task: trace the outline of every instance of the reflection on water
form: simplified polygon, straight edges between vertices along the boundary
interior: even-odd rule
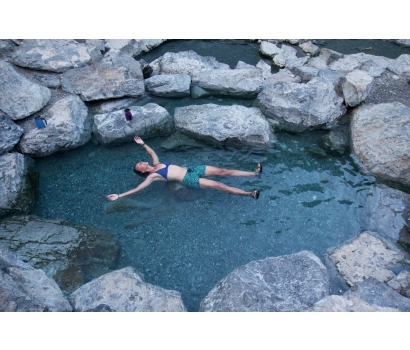
[[[180,291],[188,310],[197,312],[200,302],[219,280],[227,275],[236,267],[252,260],[310,250],[320,256],[330,247],[338,244],[360,233],[358,215],[373,179],[359,174],[349,157],[334,157],[316,158],[306,151],[307,146],[316,145],[323,132],[314,132],[301,135],[279,134],[277,142],[267,154],[254,154],[248,151],[235,149],[195,148],[165,152],[160,145],[165,139],[151,139],[146,142],[156,150],[161,160],[181,165],[204,163],[221,167],[253,170],[259,161],[264,165],[262,178],[220,178],[227,184],[247,190],[260,189],[261,193],[259,200],[226,194],[215,190],[197,190],[191,198],[175,196],[165,182],[154,183],[142,192],[117,202],[108,202],[105,198],[106,194],[123,192],[137,186],[143,180],[132,172],[132,166],[140,160],[149,161],[149,156],[142,148],[130,143],[114,147],[95,146],[91,143],[77,150],[36,160],[37,168],[40,174],[40,197],[33,214],[46,218],[61,218],[77,224],[91,225],[112,232],[119,240],[122,252],[119,268],[132,265],[145,276],[145,282]]]

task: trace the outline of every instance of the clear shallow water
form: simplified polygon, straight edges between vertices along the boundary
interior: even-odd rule
[[[77,150],[35,160],[40,176],[40,198],[32,213],[48,219],[61,218],[74,223],[94,226],[113,233],[117,238],[121,247],[121,259],[118,268],[133,266],[143,274],[146,282],[179,291],[189,311],[198,311],[200,302],[217,283],[238,266],[257,259],[294,253],[303,250],[311,250],[321,258],[327,248],[337,245],[361,232],[358,217],[363,209],[362,204],[373,185],[374,178],[360,175],[349,156],[317,158],[309,152],[307,148],[316,145],[323,132],[311,132],[300,135],[278,134],[278,141],[267,154],[252,154],[244,150],[207,148],[166,151],[159,146],[165,139],[151,139],[146,141],[157,151],[161,160],[181,165],[204,163],[221,167],[254,170],[258,161],[264,164],[262,179],[238,178],[220,178],[227,184],[248,190],[261,189],[259,201],[212,190],[191,190],[190,194],[197,199],[189,201],[174,196],[165,183],[155,183],[141,193],[127,197],[127,201],[115,208],[105,197],[109,193],[123,192],[137,186],[142,180],[132,172],[132,165],[141,160],[150,160],[145,151],[133,143],[112,147],[96,146],[91,143]],[[259,45],[248,41],[216,40],[174,40],[166,43],[142,56],[148,63],[165,53],[192,50],[203,56],[212,56],[234,68],[239,60],[255,65],[259,60]],[[347,54],[361,52],[358,48],[371,49],[362,52],[394,58],[410,50],[393,43],[381,40],[318,40],[321,47],[326,47]],[[192,104],[211,103],[252,106],[254,100],[240,100],[210,97],[201,100],[154,98],[143,97],[140,104],[155,102],[164,107],[173,115],[175,107]]]
[[[77,150],[36,160],[36,167],[40,174],[40,196],[36,207],[32,213],[50,219],[59,218],[78,224],[90,225],[114,233],[121,247],[120,268],[131,265],[144,274],[145,282],[180,291],[188,311],[198,311],[200,302],[217,283],[238,266],[257,259],[294,253],[303,250],[311,250],[321,258],[326,249],[361,233],[357,218],[361,210],[361,205],[373,183],[373,178],[360,175],[349,157],[335,157],[315,158],[305,148],[316,144],[323,132],[312,132],[304,135],[279,134],[277,142],[267,154],[255,154],[235,149],[217,149],[212,147],[186,149],[182,151],[164,151],[160,145],[166,138],[151,139],[146,142],[156,150],[161,160],[181,165],[204,163],[221,167],[253,170],[258,162],[263,162],[263,179],[220,177],[224,183],[247,190],[260,189],[261,193],[259,200],[226,194],[215,190],[192,190],[193,201],[177,198],[164,183],[155,183],[140,193],[128,197],[123,207],[107,209],[115,203],[106,201],[106,194],[123,192],[137,186],[142,180],[132,172],[132,165],[141,160],[150,160],[146,152],[133,143],[112,147],[96,146],[91,143]]]

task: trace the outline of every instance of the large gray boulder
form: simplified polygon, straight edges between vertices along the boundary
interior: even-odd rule
[[[165,39],[106,39],[105,42],[105,48],[112,50],[119,50],[124,53],[131,55],[133,58],[145,52],[148,52],[153,49],[157,47],[166,41]]]
[[[361,227],[365,227],[367,231],[375,232],[385,239],[393,242],[402,241],[406,243],[410,243],[410,194],[389,187],[384,185],[377,185],[371,189],[364,205],[364,210],[361,216]]]
[[[396,276],[391,267],[400,264],[406,264],[406,262],[410,262],[407,255],[395,246],[374,233],[365,231],[353,239],[343,243],[339,246],[328,249],[328,255],[331,261],[333,261],[338,272],[350,287],[357,283],[362,281],[367,278],[372,277],[382,282],[387,282]]]
[[[93,132],[96,140],[100,143],[105,144],[129,142],[133,141],[135,134],[144,138],[160,136],[166,136],[172,134],[175,130],[174,121],[166,109],[154,103],[149,103],[143,106],[130,106],[129,108],[133,116],[131,121],[126,120],[123,110],[97,115],[94,116]]]
[[[37,40],[23,40],[20,45],[15,51],[13,57],[13,63],[19,66],[29,68],[35,70],[43,70],[55,72],[64,72],[70,69],[86,66],[101,59],[102,55],[98,46],[84,43],[79,43],[74,40],[63,40],[59,39],[55,40],[35,39]]]
[[[308,62],[309,58],[308,56],[302,57],[298,57],[297,54],[297,50],[294,48],[290,46],[286,45],[282,45],[281,48],[280,52],[273,57],[273,63],[278,66],[282,68],[286,68],[285,67],[289,69],[297,67],[302,66]]]
[[[8,117],[0,111],[0,154],[4,153],[12,149],[19,142],[20,138],[23,133],[23,129],[15,123]]]
[[[201,302],[199,311],[242,312],[291,312],[306,311],[320,300],[329,295],[329,277],[326,268],[317,256],[307,250],[294,254],[277,257],[270,257],[263,260],[253,261],[237,268],[226,277],[219,282]]]
[[[149,78],[144,81],[146,89],[153,95],[157,96],[166,97],[181,97],[190,95],[191,77],[187,74],[163,74],[155,76]]]
[[[7,153],[0,155],[0,217],[14,213],[19,214],[25,213],[33,207],[37,199],[38,187],[38,177],[34,171],[34,162],[31,158],[20,153],[15,152],[13,153]]]
[[[381,56],[376,56],[364,53],[358,53],[356,54],[346,55],[330,64],[329,65],[329,69],[341,72],[346,74],[355,70],[360,70],[363,66],[364,70],[368,70],[368,73],[373,76],[378,76],[385,71],[388,66],[392,64],[392,59]]]
[[[363,71],[359,70],[354,70],[346,75],[346,79],[343,84],[343,93],[345,100],[346,106],[354,107],[358,105],[367,98],[373,85],[373,77],[367,73]]]
[[[76,312],[93,311],[103,309],[118,312],[185,312],[186,310],[179,292],[172,290],[167,290],[157,286],[144,282],[137,272],[131,267],[125,267],[123,269],[106,274],[95,279],[76,290],[69,297],[70,302]]]
[[[406,186],[410,186],[410,125],[409,121],[410,117],[410,108],[398,102],[393,103],[373,104],[361,105],[353,110],[351,121],[351,135],[352,151],[361,163],[365,170],[372,175],[381,179]]]
[[[47,277],[44,271],[35,269],[31,266],[21,261],[16,254],[0,248],[0,312],[59,312],[63,312],[72,311],[72,308],[64,296],[57,284],[51,279]]]
[[[262,89],[264,80],[261,69],[255,68],[216,70],[204,70],[194,73],[192,77],[192,85],[197,86],[213,94],[247,98],[254,98]]]
[[[356,284],[348,291],[344,293],[344,296],[350,298],[354,297],[359,298],[365,301],[371,305],[376,305],[382,307],[387,307],[397,309],[402,312],[410,312],[410,299],[403,296],[390,287],[376,279],[371,277],[369,277],[363,281]]]
[[[397,58],[390,63],[387,68],[396,74],[410,76],[410,55],[408,54],[402,54]]]
[[[72,69],[64,73],[61,79],[62,85],[62,89],[68,92],[79,95],[83,101],[90,101],[104,99],[116,98],[126,96],[132,96],[136,97],[144,94],[145,89],[141,67],[140,63],[131,57],[112,49],[105,55],[101,62],[81,68]]]
[[[47,220],[32,216],[15,216],[5,218],[0,224],[0,248],[15,252],[24,261],[36,268],[44,271],[48,277],[53,278],[65,293],[69,293],[85,283],[114,269],[118,261],[119,249],[117,242],[111,234],[92,227],[74,225],[62,220]]]
[[[399,310],[395,308],[389,307],[384,307],[373,304],[370,304],[363,300],[357,297],[350,297],[335,295],[331,295],[319,301],[314,305],[310,311],[315,312],[399,312]]]
[[[259,52],[261,55],[262,56],[272,58],[281,52],[281,50],[276,44],[266,41],[261,41],[260,43]]]
[[[337,121],[342,116],[346,113],[346,109],[343,99],[340,95],[340,88],[342,77],[332,77],[324,72],[305,84],[292,83],[286,82],[277,82],[266,86],[258,96],[256,104],[267,117],[275,120],[280,123],[280,128],[286,130],[294,132],[302,132],[311,129],[331,128]]]
[[[24,130],[24,134],[20,140],[19,147],[21,152],[36,157],[41,157],[50,155],[59,152],[67,151],[81,146],[85,144],[91,139],[92,131],[92,120],[88,113],[88,109],[84,102],[77,96],[63,93],[55,96],[46,108],[41,112],[41,116],[46,120],[47,124],[45,128],[40,129],[36,127],[35,120],[35,116],[26,119],[19,124]]]
[[[214,57],[208,56],[201,56],[191,50],[189,51],[184,51],[176,53],[168,52],[150,63],[149,66],[152,67],[153,71],[152,75],[165,74],[187,74],[192,77],[194,73],[205,69],[209,70],[220,69],[229,69],[229,66],[219,63]]]
[[[218,145],[224,144],[228,144],[236,146],[244,146],[263,149],[267,148],[270,140],[270,131],[269,124],[259,109],[252,107],[250,108],[237,105],[227,106],[223,106],[212,104],[206,104],[204,105],[194,105],[175,108],[174,118],[175,122],[175,128],[184,134],[194,138]]]
[[[316,45],[311,42],[312,41],[308,41],[298,45],[302,50],[312,56],[313,56],[319,53],[320,52],[320,48]]]
[[[12,64],[0,60],[0,111],[1,111],[12,120],[17,120],[25,118],[40,110],[48,103],[51,98],[51,92],[48,88],[35,83],[25,77],[17,72]]]

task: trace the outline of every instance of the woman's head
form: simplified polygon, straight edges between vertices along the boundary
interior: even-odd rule
[[[139,162],[133,167],[133,171],[140,176],[145,178],[151,173],[147,171],[147,170],[149,166],[150,165],[146,162]]]

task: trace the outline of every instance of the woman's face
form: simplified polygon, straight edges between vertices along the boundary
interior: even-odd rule
[[[141,172],[143,173],[148,169],[149,165],[149,163],[147,162],[140,162],[136,164],[135,167],[136,170]]]

